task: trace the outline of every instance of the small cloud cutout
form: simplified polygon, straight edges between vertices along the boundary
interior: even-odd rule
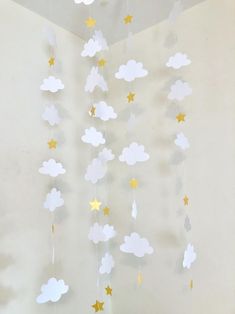
[[[153,249],[150,245],[147,239],[143,238],[141,238],[139,234],[135,233],[131,233],[130,236],[125,236],[124,239],[124,243],[120,246],[120,250],[125,253],[129,253],[133,254],[137,257],[142,257],[146,254],[152,254],[154,250]]]
[[[43,167],[39,168],[39,173],[51,176],[52,177],[56,177],[61,174],[64,174],[66,171],[61,163],[57,163],[54,159],[49,159],[48,161],[44,161],[42,166]]]
[[[145,152],[145,148],[143,145],[139,145],[138,143],[133,142],[133,143],[129,145],[129,147],[124,148],[121,155],[119,156],[119,160],[122,162],[126,162],[128,166],[129,165],[134,165],[138,162],[143,162],[148,160],[149,159],[149,155]]]
[[[55,93],[60,90],[63,90],[64,88],[64,86],[61,80],[59,79],[57,79],[53,76],[49,76],[49,77],[44,79],[42,85],[40,86],[40,90],[45,91],[49,91],[53,93]]]
[[[179,69],[184,66],[190,65],[191,64],[191,60],[189,59],[187,55],[179,52],[180,53],[177,53],[173,56],[171,56],[166,64],[167,67],[172,67],[174,69]]]
[[[175,144],[183,150],[185,150],[189,148],[190,146],[189,142],[186,136],[181,132],[182,133],[178,133],[176,138],[174,142],[175,142]]]
[[[102,133],[97,131],[94,127],[89,127],[91,128],[85,129],[85,133],[81,138],[84,143],[86,143],[90,144],[95,147],[97,147],[102,144],[105,144],[105,140]]]
[[[118,71],[115,75],[116,78],[119,79],[123,79],[128,82],[134,81],[137,77],[138,78],[144,77],[148,75],[148,71],[143,68],[143,64],[141,62],[137,62],[134,60],[129,60],[126,65],[122,65],[120,66]]]
[[[37,297],[36,302],[40,304],[46,303],[50,301],[52,302],[56,302],[59,301],[62,296],[62,295],[67,293],[69,289],[69,286],[65,285],[65,284],[64,280],[58,280],[55,278],[50,278],[47,283],[41,286],[41,294]]]
[[[137,205],[135,199],[132,204],[132,213],[131,211],[132,218],[136,220],[138,211],[137,209]]]
[[[104,148],[98,155],[98,157],[101,161],[105,162],[114,160],[115,156],[112,152],[112,150],[107,148]]]
[[[102,31],[98,30],[97,29],[94,33],[93,38],[96,42],[97,40],[100,46],[101,46],[101,50],[103,51],[104,50],[108,50],[108,47],[107,42],[104,36],[103,35]]]
[[[87,43],[85,43],[83,51],[81,52],[81,56],[84,57],[93,57],[97,54],[96,53],[101,51],[102,49],[101,45],[100,44],[96,39],[95,41],[92,37]]]
[[[48,25],[44,27],[43,32],[44,36],[48,43],[51,47],[56,47],[57,43],[56,39],[56,35],[54,29]]]
[[[85,87],[85,91],[88,92],[92,93],[96,87],[99,87],[103,92],[108,91],[108,89],[107,84],[103,76],[99,73],[98,68],[99,67],[92,67],[92,68],[87,78]]]
[[[189,244],[188,245],[184,253],[183,266],[185,268],[190,269],[192,264],[196,259],[197,258],[197,254],[195,253],[193,245]]]
[[[75,0],[73,1],[77,4],[82,4],[82,3],[86,5],[88,5],[92,4],[95,0]]]
[[[92,242],[96,244],[100,242],[106,242],[112,238],[116,236],[116,231],[115,231],[113,226],[107,224],[104,226],[97,224],[99,223],[94,223],[91,227],[88,235],[88,239],[92,241]]]
[[[100,274],[110,274],[112,270],[113,269],[115,264],[114,261],[113,256],[108,253],[106,253],[104,257],[103,257],[101,261],[101,265],[99,269]]]
[[[177,80],[171,87],[170,93],[168,95],[168,99],[173,100],[181,101],[187,96],[191,95],[192,93],[192,89],[188,83],[186,82],[182,82],[181,80]]]
[[[58,111],[54,105],[49,105],[51,106],[46,106],[46,107],[42,115],[42,118],[43,120],[48,122],[51,126],[58,125],[60,123],[61,119],[59,115]]]
[[[44,203],[44,208],[47,209],[52,212],[57,208],[58,208],[64,205],[64,201],[62,197],[61,196],[61,192],[55,188],[53,188],[47,195],[46,199]]]
[[[108,106],[106,102],[102,101],[101,101],[98,103],[94,104],[95,109],[95,117],[99,118],[103,121],[107,121],[111,119],[115,119],[117,118],[117,114],[115,113],[113,108],[112,106]]]

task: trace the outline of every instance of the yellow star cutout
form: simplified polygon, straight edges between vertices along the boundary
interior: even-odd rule
[[[108,285],[105,289],[106,291],[106,295],[108,295],[112,296],[112,288],[109,286]]]
[[[125,17],[124,18],[124,23],[127,24],[132,23],[133,17],[134,16],[128,15]]]
[[[92,106],[89,111],[89,115],[92,117],[95,117],[96,115],[96,107],[94,106]]]
[[[110,208],[109,207],[105,207],[104,209],[103,207],[103,212],[105,216],[108,216],[110,213]]]
[[[104,59],[99,59],[97,63],[99,67],[104,67],[106,65],[107,61]]]
[[[94,210],[99,211],[100,209],[100,207],[102,203],[100,202],[95,198],[94,200],[89,203],[91,207],[92,212]]]
[[[136,189],[138,186],[138,180],[134,178],[132,178],[129,183],[130,183],[130,187],[133,189]]]
[[[95,312],[103,311],[104,310],[103,305],[104,307],[104,302],[100,302],[97,300],[96,299],[96,303],[91,306],[94,308]]]
[[[48,143],[49,150],[50,149],[56,149],[57,147],[57,141],[53,139],[51,139]]]
[[[129,92],[128,96],[127,94],[128,103],[130,103],[134,101],[135,97],[135,93]]]
[[[192,291],[192,288],[193,290],[194,284],[193,280],[190,280],[190,282],[189,286]]]
[[[137,282],[138,286],[141,286],[143,282],[143,276],[141,272],[138,272],[137,278]]]
[[[186,206],[189,204],[189,199],[186,194],[183,200],[184,202],[185,207]]]
[[[185,117],[187,116],[183,113],[179,113],[176,117],[177,121],[180,123],[181,122],[185,122]]]
[[[50,60],[49,58],[48,63],[50,67],[54,65],[55,65],[55,58],[54,57],[50,57]]]
[[[88,28],[92,28],[93,27],[96,25],[96,20],[91,17],[89,17],[85,22],[85,23]]]

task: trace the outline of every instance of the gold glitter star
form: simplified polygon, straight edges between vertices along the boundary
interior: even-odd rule
[[[180,123],[181,122],[185,122],[185,117],[187,116],[183,113],[179,113],[176,117],[177,121]]]
[[[129,92],[128,96],[127,94],[128,103],[130,103],[134,101],[135,97],[135,93]]]
[[[190,280],[189,286],[191,290],[193,289],[194,285],[194,284],[193,280]]]
[[[138,180],[134,178],[132,178],[129,183],[131,188],[134,189],[136,189],[138,186]]]
[[[48,63],[50,67],[55,65],[55,58],[54,57],[50,57],[50,60],[49,58]]]
[[[51,139],[48,143],[49,150],[50,149],[56,149],[57,147],[57,141],[53,139]]]
[[[91,17],[89,17],[85,22],[85,23],[88,28],[92,28],[93,27],[96,25],[96,20]]]
[[[108,285],[105,289],[106,291],[106,295],[108,295],[112,296],[112,288],[109,286]]]
[[[101,301],[96,300],[96,303],[91,306],[94,308],[95,312],[103,311],[104,310],[103,305],[104,307],[104,302],[99,302]]]
[[[189,199],[187,195],[185,195],[184,200],[183,198],[184,204],[186,207],[189,203]]]
[[[103,212],[105,216],[109,216],[110,212],[110,208],[109,207],[105,207],[104,209],[103,207]]]
[[[124,23],[127,24],[132,23],[133,17],[134,16],[128,15],[124,18]]]
[[[92,117],[95,117],[96,115],[96,107],[94,106],[92,106],[89,111],[89,115]]]
[[[95,198],[93,201],[89,202],[89,203],[91,207],[92,212],[94,210],[99,211],[100,209],[100,207],[102,203],[100,202]]]
[[[137,278],[137,282],[138,286],[141,286],[143,282],[143,276],[141,272],[138,272]]]
[[[98,66],[100,67],[104,67],[106,65],[107,61],[104,59],[99,59],[97,63]]]

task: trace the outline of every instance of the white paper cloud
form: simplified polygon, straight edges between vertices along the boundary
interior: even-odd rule
[[[137,77],[138,78],[144,77],[148,75],[148,71],[143,68],[143,64],[141,62],[137,62],[134,60],[129,60],[126,65],[122,65],[120,66],[118,71],[115,75],[116,78],[119,79],[123,79],[128,82],[134,81]]]
[[[103,76],[99,73],[98,68],[99,67],[92,67],[92,68],[87,78],[85,87],[85,91],[88,92],[92,93],[96,87],[99,87],[103,92],[108,91],[108,87],[106,82]]]
[[[149,159],[149,155],[145,152],[145,148],[143,145],[139,145],[138,143],[133,142],[133,143],[129,145],[129,147],[124,148],[121,155],[120,154],[119,159],[121,162],[125,162],[129,165],[133,165],[137,163],[138,162],[143,162],[148,160]]]
[[[93,37],[93,38],[96,42],[97,40],[100,46],[101,46],[101,50],[103,51],[104,50],[108,50],[108,47],[107,42],[104,36],[103,35],[102,31],[98,30],[95,30]]]
[[[120,250],[123,252],[127,253],[131,253],[135,255],[137,257],[142,257],[146,254],[152,254],[154,250],[153,249],[150,245],[147,239],[143,238],[141,238],[139,234],[135,233],[131,233],[130,236],[125,236],[124,239],[124,243],[120,246]]]
[[[97,129],[93,127],[89,127],[91,128],[85,129],[85,134],[81,137],[82,141],[85,143],[91,144],[92,146],[97,147],[102,144],[105,144],[105,138],[104,138],[102,133],[96,130]]]
[[[192,89],[188,83],[186,82],[182,82],[181,80],[177,80],[171,87],[170,93],[168,95],[168,99],[173,100],[181,101],[187,96],[191,95],[192,93]]]
[[[77,4],[81,4],[82,3],[86,5],[88,5],[92,4],[95,0],[75,0],[73,1]]]
[[[55,47],[57,43],[56,40],[56,35],[53,29],[54,28],[52,28],[48,25],[44,27],[43,32],[46,39],[51,47]]]
[[[93,39],[92,37],[87,43],[85,43],[83,51],[81,52],[81,56],[84,57],[88,57],[86,56],[93,57],[94,57],[96,53],[101,51],[102,49],[102,47],[98,41]]]
[[[193,245],[189,244],[188,245],[184,253],[183,266],[185,268],[190,269],[192,264],[196,259],[197,258],[197,254],[195,253]]]
[[[132,210],[131,214],[133,219],[136,219],[137,217],[137,213],[138,213],[136,201],[134,200],[132,204]]]
[[[100,274],[110,274],[112,270],[113,269],[115,264],[114,261],[113,256],[108,253],[106,253],[104,257],[103,257],[101,261],[101,265],[99,269]]]
[[[42,85],[40,86],[40,90],[45,91],[49,91],[53,93],[57,92],[57,91],[65,89],[64,88],[64,86],[61,80],[59,79],[57,79],[53,76],[49,76],[49,77],[44,79]]]
[[[39,168],[39,173],[51,176],[52,177],[56,177],[60,174],[64,174],[66,171],[61,163],[57,163],[54,159],[49,159],[48,161],[44,161],[42,166],[43,167]]]
[[[61,192],[55,188],[52,188],[50,192],[49,194],[48,192],[46,199],[44,203],[44,207],[45,209],[49,209],[49,211],[53,212],[55,209],[60,207],[64,205],[64,201],[62,197],[61,196]]]
[[[59,115],[58,111],[54,105],[49,105],[51,106],[46,106],[46,107],[42,115],[42,118],[43,120],[48,122],[51,126],[58,125],[60,123],[61,119]]]
[[[92,241],[92,242],[96,244],[100,242],[106,242],[112,238],[116,236],[116,231],[115,231],[113,226],[107,224],[104,226],[97,224],[99,223],[94,223],[91,227],[88,235],[88,239]]]
[[[41,286],[41,294],[37,297],[36,302],[40,304],[42,304],[51,301],[51,302],[55,302],[59,301],[62,296],[62,295],[67,293],[69,289],[69,286],[65,285],[64,280],[58,280],[55,278],[50,278],[47,283]]]
[[[175,69],[179,69],[184,66],[191,64],[191,61],[186,54],[184,54],[179,52],[172,56],[171,56],[166,64],[167,67],[171,67]]]
[[[112,150],[110,149],[104,148],[98,155],[98,157],[101,161],[106,162],[114,160],[115,156],[112,152]]]
[[[115,119],[117,118],[117,114],[115,113],[113,108],[112,106],[108,106],[106,102],[102,101],[101,101],[98,103],[94,104],[95,109],[96,107],[95,113],[95,117],[99,118],[103,121],[107,121],[111,119]]]
[[[190,146],[189,142],[186,136],[181,132],[182,133],[178,133],[176,138],[174,142],[175,142],[175,144],[183,150],[185,150],[189,148]]]

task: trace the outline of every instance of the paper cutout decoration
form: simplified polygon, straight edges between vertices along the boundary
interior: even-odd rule
[[[138,272],[137,278],[137,282],[138,286],[141,286],[143,282],[143,274],[140,272]]]
[[[139,145],[138,143],[133,142],[133,143],[129,145],[129,147],[124,148],[121,155],[119,156],[119,160],[122,162],[126,162],[128,166],[129,165],[134,165],[138,162],[144,162],[148,160],[149,159],[149,155],[145,152],[145,148],[143,145]]]
[[[183,199],[184,205],[187,206],[189,205],[189,199],[187,195],[185,195]]]
[[[110,212],[110,208],[109,207],[105,207],[104,209],[103,207],[103,212],[104,216],[109,216]]]
[[[51,47],[55,47],[57,44],[56,39],[56,35],[53,29],[48,25],[44,27],[43,32],[46,39],[48,43]]]
[[[55,65],[55,58],[54,57],[50,57],[48,61],[49,66],[51,67]]]
[[[134,254],[137,257],[144,257],[145,254],[152,254],[154,250],[153,249],[150,245],[147,239],[143,238],[141,238],[139,234],[135,233],[131,233],[130,236],[125,236],[124,238],[124,242],[120,247],[120,249],[122,252]]]
[[[166,64],[167,67],[172,67],[174,69],[179,69],[184,66],[191,64],[191,61],[186,54],[184,54],[179,52],[172,56],[171,56]]]
[[[127,96],[128,103],[134,102],[135,98],[135,93],[129,92],[129,94]]]
[[[99,87],[103,92],[108,91],[107,83],[106,82],[104,78],[98,71],[98,67],[92,67],[92,68],[87,78],[86,84],[85,87],[85,91],[88,92],[92,93],[96,87]]]
[[[51,126],[58,125],[60,123],[61,119],[59,115],[58,111],[54,105],[49,105],[51,106],[46,106],[46,107],[42,115],[42,118],[43,120],[48,122]]]
[[[81,4],[82,3],[86,5],[88,5],[92,4],[95,0],[75,0],[73,1],[77,4]]]
[[[101,47],[101,49],[102,51],[107,50],[108,50],[108,47],[107,42],[104,36],[103,35],[102,31],[98,30],[95,30],[93,37],[94,40],[98,42]]]
[[[101,51],[102,49],[102,48],[98,41],[93,39],[92,37],[87,43],[85,43],[83,51],[81,52],[81,56],[84,57],[94,57],[96,53]]]
[[[138,188],[138,184],[139,184],[137,179],[136,178],[132,178],[129,183],[131,188],[133,189],[137,189]]]
[[[47,284],[42,285],[41,288],[41,294],[37,297],[36,302],[40,304],[42,304],[51,301],[51,302],[55,302],[59,301],[62,296],[62,295],[67,293],[69,289],[69,286],[65,285],[64,280],[57,280],[57,279],[52,277],[48,280]]]
[[[133,16],[129,15],[127,15],[126,17],[125,15],[124,22],[126,24],[128,24],[132,23],[133,19]]]
[[[192,93],[192,89],[188,83],[186,82],[182,82],[181,80],[177,80],[171,87],[171,90],[169,94],[168,95],[168,99],[173,100],[181,101],[187,96],[191,95]]]
[[[197,257],[196,253],[195,253],[193,245],[189,244],[188,244],[186,249],[184,253],[183,266],[185,268],[190,269],[193,262],[195,262],[195,261]]]
[[[168,18],[169,22],[173,24],[174,23],[175,23],[177,19],[183,11],[183,5],[181,0],[179,0],[175,2],[171,11]]]
[[[109,286],[108,285],[105,289],[106,296],[107,295],[113,296],[112,295],[112,288]]]
[[[53,212],[55,209],[60,207],[64,205],[64,201],[62,197],[61,196],[61,192],[55,188],[52,188],[50,192],[49,194],[48,192],[46,199],[44,203],[44,207],[45,209],[49,209],[49,211]]]
[[[44,161],[42,166],[43,167],[39,168],[39,173],[51,176],[52,177],[56,177],[61,174],[64,174],[66,171],[61,163],[57,163],[54,159],[49,159],[48,161]]]
[[[101,301],[96,300],[96,303],[91,306],[94,308],[95,312],[103,311],[104,309],[104,302],[99,302]]]
[[[49,91],[53,93],[55,93],[60,90],[63,90],[64,88],[64,86],[61,80],[59,79],[57,79],[53,76],[49,76],[49,77],[44,79],[42,85],[40,86],[40,90],[45,91]]]
[[[140,78],[144,77],[148,75],[148,71],[147,70],[143,68],[143,64],[141,62],[137,62],[134,60],[129,60],[126,65],[122,65],[120,66],[118,71],[115,75],[116,78],[119,79],[123,79],[128,82],[134,81],[136,78]]]
[[[192,227],[191,224],[190,220],[188,216],[186,216],[185,219],[184,223],[184,227],[188,233],[190,231]]]
[[[101,265],[99,269],[100,274],[110,274],[112,270],[113,269],[115,264],[114,261],[113,256],[108,253],[106,253],[104,257],[103,257],[101,261]]]
[[[189,148],[190,146],[189,142],[186,136],[181,132],[182,133],[178,133],[176,138],[174,142],[175,142],[175,144],[183,150],[185,150]]]
[[[106,65],[107,61],[103,58],[102,58],[98,60],[97,65],[100,67],[104,67]]]
[[[132,210],[131,214],[133,219],[136,219],[137,217],[137,205],[135,199],[132,204]]]
[[[92,127],[85,129],[85,133],[81,138],[84,143],[86,143],[90,144],[95,147],[97,147],[102,144],[105,144],[105,138],[104,138],[102,133],[97,131],[96,128]]]
[[[103,121],[107,121],[111,119],[115,119],[117,118],[117,114],[115,113],[113,108],[112,106],[108,106],[106,102],[102,101],[100,101],[100,102],[93,105],[95,109],[95,114],[94,116],[101,119]]]
[[[176,121],[177,119],[178,123],[182,122],[186,122],[185,121],[186,114],[182,113],[180,113],[176,116]]]
[[[57,145],[57,141],[53,139],[52,138],[49,142],[48,140],[48,145],[49,149],[56,149]]]
[[[114,229],[114,227],[108,224],[102,226],[97,223],[94,223],[91,227],[88,235],[88,239],[92,241],[93,243],[97,244],[100,242],[106,242],[110,240],[112,238],[116,236],[116,232]]]
[[[93,28],[96,24],[96,20],[94,18],[90,17],[85,21],[86,26],[89,28]]]
[[[99,211],[100,209],[100,207],[102,203],[100,202],[95,198],[94,200],[89,203],[91,207],[92,212],[94,210]]]

